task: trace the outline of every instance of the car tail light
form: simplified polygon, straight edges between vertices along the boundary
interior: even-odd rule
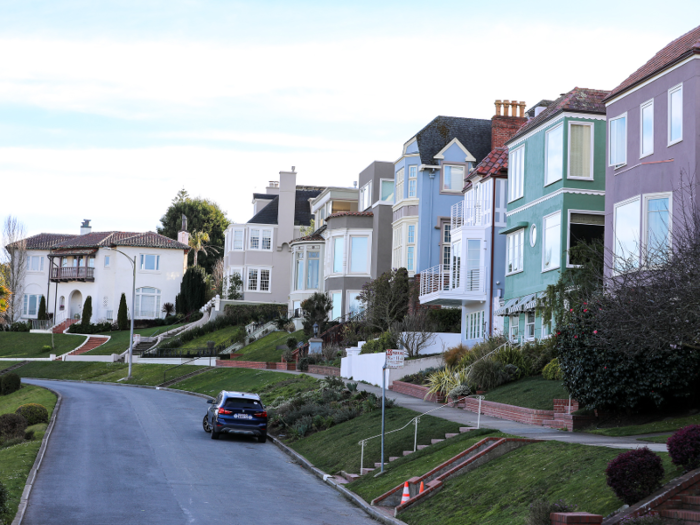
[[[267,418],[267,412],[265,411],[261,412],[259,412],[254,414],[254,417],[258,417]]]
[[[230,415],[234,413],[233,412],[224,408],[219,408],[218,410],[218,414],[226,415]]]

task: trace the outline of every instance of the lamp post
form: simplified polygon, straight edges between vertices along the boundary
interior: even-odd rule
[[[134,328],[135,304],[135,289],[136,267],[136,255],[133,259],[125,253],[115,248],[109,247],[105,247],[104,249],[118,252],[126,257],[132,265],[133,270],[132,287],[132,302],[131,311],[130,334],[129,356],[128,361],[128,375],[126,379],[131,379],[132,375],[133,342]]]
[[[313,328],[314,337],[318,337],[319,327],[318,323],[314,323]]]

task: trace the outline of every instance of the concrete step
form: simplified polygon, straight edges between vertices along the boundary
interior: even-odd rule
[[[400,458],[401,457],[390,456],[389,458],[389,462],[392,462]]]
[[[407,456],[413,453],[415,451],[403,451],[403,456]]]
[[[431,444],[433,444],[433,445],[444,441],[444,439],[431,439]]]
[[[357,474],[348,473],[344,471],[341,471],[341,476],[347,480],[349,482],[355,481],[355,480],[359,479],[360,476]]]
[[[459,435],[459,433],[446,433],[445,436],[446,439],[449,439],[455,437]]]
[[[685,524],[700,524],[700,512],[696,511],[679,509],[667,509],[659,511],[659,515],[663,518],[676,520],[680,520]]]
[[[335,475],[334,477],[333,475],[334,481],[338,484],[344,484],[342,485],[349,483],[348,480],[341,476],[337,475]]]
[[[381,468],[381,464],[380,462],[376,462],[375,464],[374,462],[375,468]],[[385,466],[389,464],[387,463],[383,464],[385,465]]]
[[[426,448],[430,445],[417,445],[417,450],[421,450]]]
[[[468,432],[475,429],[473,428],[475,427],[460,427],[459,429],[460,433],[464,433]]]
[[[362,469],[361,470],[361,475],[364,475],[374,471],[376,469],[372,468],[364,468]]]

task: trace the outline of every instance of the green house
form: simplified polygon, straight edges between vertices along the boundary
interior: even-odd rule
[[[604,98],[608,91],[575,88],[554,101],[543,101],[527,112],[530,119],[506,144],[509,151],[509,170],[507,200],[507,226],[498,233],[506,236],[504,296],[496,313],[504,318],[504,333],[515,343],[548,337],[550,331],[537,311],[537,305],[548,285],[556,283],[562,270],[578,263],[569,257],[569,248],[584,240],[603,239],[605,218],[606,127]]]

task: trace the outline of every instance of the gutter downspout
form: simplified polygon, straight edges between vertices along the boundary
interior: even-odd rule
[[[492,222],[491,245],[490,277],[489,315],[489,335],[493,337],[493,302],[494,298],[493,294],[494,284],[494,255],[495,247],[494,243],[495,239],[495,225],[496,203],[496,189],[497,179],[493,177],[492,206]]]

